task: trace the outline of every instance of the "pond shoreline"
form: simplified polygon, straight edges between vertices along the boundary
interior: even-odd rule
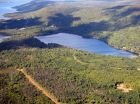
[[[45,44],[52,43],[56,43],[67,47],[76,49],[86,51],[92,53],[100,54],[105,55],[117,56],[124,57],[132,58],[132,57],[136,58],[137,56],[138,55],[132,52],[128,51],[127,51],[120,49],[114,47],[101,40],[94,38],[95,37],[90,38],[86,39],[88,38],[83,38],[83,37],[76,34],[62,33],[58,33],[60,34],[55,34],[43,36],[35,36],[35,38],[36,38],[45,43]],[[54,37],[54,41],[53,39]]]
[[[132,57],[132,59],[135,58],[139,57],[140,55],[139,53],[133,52],[129,50],[117,47],[114,46],[110,44],[105,40],[101,39],[98,39],[94,37],[92,38],[95,39],[99,40],[103,42],[113,48],[118,49],[116,50],[121,50],[131,53],[135,55],[136,56]]]

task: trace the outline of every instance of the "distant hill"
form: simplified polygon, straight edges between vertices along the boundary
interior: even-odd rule
[[[49,31],[53,31],[50,33],[63,32],[67,32],[76,34],[81,35],[86,37],[90,35],[98,39],[100,39],[115,47],[128,50],[133,52],[140,53],[139,42],[140,37],[137,30],[139,29],[140,23],[140,19],[139,21],[140,15],[140,6],[139,2],[135,4],[135,2],[133,1],[137,1],[139,0],[111,0],[111,1],[115,1],[117,2],[113,2],[108,5],[108,3],[101,3],[103,4],[97,3],[97,4],[93,2],[86,3],[82,2],[66,2],[62,3],[58,2],[58,0],[55,1],[38,0],[19,6],[16,7],[19,12],[20,10],[20,13],[12,15],[17,17],[26,18],[34,18],[38,17],[43,21],[43,25],[40,26],[43,27],[43,31],[48,31],[49,35]],[[135,38],[132,38],[130,32],[131,34],[131,30],[136,32],[133,32]],[[126,38],[124,39],[124,36],[117,35],[115,35],[119,33],[120,34],[125,34]],[[118,40],[123,40],[121,39],[126,40],[123,43]],[[99,0],[102,1],[108,1],[110,2],[110,0]],[[75,20],[75,17],[79,18],[79,20]],[[66,25],[67,22],[68,24],[70,20],[71,23],[68,25]],[[124,1],[129,3],[124,4]],[[55,27],[53,30],[51,26]],[[94,0],[88,0],[91,1],[96,1]],[[79,1],[81,0],[77,0],[75,1]],[[126,31],[127,29],[129,33]]]
[[[37,10],[47,6],[48,5],[54,3],[53,1],[43,0],[34,0],[30,2],[19,6],[13,7],[17,9],[17,11],[24,12],[29,12]]]

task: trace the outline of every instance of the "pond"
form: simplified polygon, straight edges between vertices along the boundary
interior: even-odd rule
[[[9,38],[11,36],[6,36],[0,35],[0,43],[5,39]]]
[[[90,39],[88,38],[84,38],[80,36],[72,34],[64,33],[57,33],[59,34],[55,34],[47,36],[39,36],[34,38],[36,38],[43,42],[47,44],[50,43],[55,43],[68,47],[77,49],[90,52],[93,53],[95,53],[105,55],[119,56],[124,57],[134,57],[135,55],[133,53],[122,50],[117,49],[112,47],[105,43],[99,40],[91,38]]]
[[[32,0],[0,0],[0,19],[9,19],[6,17],[4,17],[4,14],[8,13],[12,13],[16,12],[16,9],[12,8],[14,7],[28,2]]]

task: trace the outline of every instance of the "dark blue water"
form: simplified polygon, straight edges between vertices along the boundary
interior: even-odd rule
[[[60,34],[56,34],[47,36],[43,36],[35,37],[38,39],[43,42],[47,44],[50,43],[55,43],[66,46],[68,47],[77,49],[90,52],[104,55],[120,56],[123,57],[132,57],[136,56],[134,54],[123,50],[119,50],[114,48],[103,42],[99,40],[95,39],[92,38],[92,39],[83,38],[83,37],[76,35],[64,33],[58,33]]]
[[[0,19],[9,19],[3,16],[5,15],[3,14],[10,13],[16,12],[16,9],[12,8],[13,7],[26,3],[32,1],[30,0],[0,0]]]

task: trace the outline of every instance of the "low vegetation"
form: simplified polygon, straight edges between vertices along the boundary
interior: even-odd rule
[[[0,73],[0,100],[1,104],[53,104],[53,102],[37,90],[36,89],[33,85],[30,84],[26,78],[25,78],[23,74],[18,72],[18,71],[11,69],[6,69],[2,70],[1,68]]]
[[[30,48],[24,49],[5,51],[0,52],[1,59],[0,62],[0,68],[4,70],[9,69],[9,68],[15,70],[18,68],[26,68],[28,73],[45,88],[49,90],[52,93],[58,98],[60,102],[71,104],[82,104],[95,102],[96,103],[111,103],[116,104],[121,103],[138,104],[140,103],[139,98],[140,78],[139,77],[140,72],[137,70],[140,66],[140,58],[132,59],[123,58],[108,56],[104,56],[96,55],[92,54],[65,48],[43,49]],[[123,83],[127,86],[132,88],[133,90],[129,91],[128,94],[124,93],[117,89],[117,83]],[[76,61],[73,56],[74,55],[82,62],[87,64],[82,64]],[[19,75],[22,77],[24,76]]]

